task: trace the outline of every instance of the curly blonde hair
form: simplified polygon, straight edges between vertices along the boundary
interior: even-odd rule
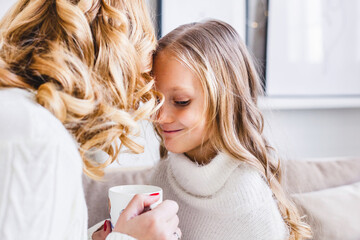
[[[257,106],[257,99],[262,90],[259,78],[255,67],[243,41],[233,27],[226,23],[216,20],[211,20],[203,22],[188,24],[180,26],[159,40],[158,47],[154,55],[155,59],[160,52],[165,51],[173,56],[191,70],[201,82],[205,97],[204,116],[208,121],[207,128],[211,134],[209,140],[214,149],[226,153],[234,158],[247,163],[257,168],[267,181],[277,201],[280,212],[289,229],[291,239],[306,239],[311,237],[311,229],[301,218],[296,207],[285,193],[281,185],[281,174],[280,161],[276,156],[274,149],[270,146],[263,134],[264,122],[263,117]],[[168,154],[162,139],[160,154],[163,159]],[[161,136],[155,127],[160,139]]]
[[[14,87],[27,89],[35,93],[37,102],[54,114],[64,125],[79,143],[79,150],[84,162],[84,172],[95,179],[102,176],[104,168],[116,159],[123,146],[135,153],[143,152],[143,147],[131,140],[129,136],[138,134],[139,128],[137,121],[149,118],[157,109],[157,93],[152,90],[153,80],[149,73],[151,69],[151,57],[156,45],[154,30],[144,1],[140,0],[19,0],[0,22],[0,88]],[[103,163],[97,163],[90,159],[89,155],[95,148],[108,152],[109,158]]]

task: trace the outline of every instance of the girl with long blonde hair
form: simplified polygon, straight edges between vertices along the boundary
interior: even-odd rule
[[[135,153],[142,152],[143,148],[129,138],[139,132],[138,121],[147,118],[157,110],[156,94],[152,89],[153,81],[150,75],[152,56],[156,43],[153,27],[143,0],[19,0],[0,22],[0,218],[0,240],[19,239],[87,239],[87,213],[81,179],[82,170],[91,177],[97,179],[102,176],[102,169],[114,161],[123,147]],[[178,232],[177,204],[172,201],[163,202],[156,210],[139,215],[145,208],[158,200],[159,196],[136,196],[121,216],[113,231],[106,239],[161,239],[165,236],[169,239],[174,239],[174,232]],[[103,150],[110,157],[103,163],[94,162],[90,157],[95,150]],[[105,238],[110,230],[108,222],[98,239]]]
[[[156,90],[164,95],[164,100],[158,100],[163,103],[157,114],[155,128],[161,139],[161,161],[152,179],[152,184],[161,186],[164,190],[164,197],[176,200],[180,207],[179,213],[180,225],[185,239],[248,239],[258,240],[263,239],[305,239],[311,237],[310,227],[303,221],[294,205],[284,192],[280,184],[281,174],[280,162],[263,134],[263,118],[257,106],[257,99],[262,90],[256,70],[245,45],[237,33],[229,24],[216,20],[210,20],[180,26],[162,38],[154,55],[154,63],[153,72]]]

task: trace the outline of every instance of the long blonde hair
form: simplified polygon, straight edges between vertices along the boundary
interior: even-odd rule
[[[166,51],[188,67],[201,82],[205,97],[206,118],[208,119],[208,128],[211,133],[210,142],[214,148],[255,167],[259,170],[267,181],[278,203],[279,209],[290,230],[290,239],[304,239],[312,237],[309,225],[303,222],[296,207],[286,195],[280,183],[281,179],[280,161],[276,156],[273,149],[268,143],[263,134],[264,121],[262,115],[257,106],[258,95],[263,93],[257,72],[245,45],[238,34],[229,24],[216,20],[210,20],[205,22],[188,24],[179,27],[160,39],[154,58],[162,51]],[[161,142],[160,154],[163,157],[168,153]]]
[[[37,102],[46,108],[59,119],[79,143],[79,150],[84,162],[84,172],[95,179],[102,175],[102,169],[114,161],[123,146],[135,153],[143,152],[143,148],[128,137],[138,134],[139,127],[137,121],[147,118],[157,110],[156,93],[152,90],[153,80],[150,75],[151,65],[151,57],[156,45],[154,30],[144,0],[19,0],[0,22],[0,88],[13,87],[27,89],[35,93]],[[110,157],[103,163],[97,163],[88,158],[93,149],[104,150]]]

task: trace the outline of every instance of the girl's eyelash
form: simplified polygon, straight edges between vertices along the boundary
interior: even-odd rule
[[[189,105],[190,101],[191,100],[186,100],[188,101],[174,101],[176,105],[182,106],[186,106]]]

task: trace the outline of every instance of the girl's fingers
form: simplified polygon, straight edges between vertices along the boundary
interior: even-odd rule
[[[139,195],[135,195],[133,199],[130,202],[124,211],[122,212],[121,217],[123,217],[127,220],[128,220],[136,216],[141,214],[144,210],[147,207],[159,200],[160,196],[159,195],[151,196],[142,195],[138,194]]]
[[[167,226],[168,224],[168,229],[174,230],[173,231],[173,232],[177,230],[178,229],[179,219],[177,215],[174,216],[174,217],[169,220],[168,219]]]
[[[153,215],[157,215],[155,216],[159,219],[163,219],[166,221],[168,221],[172,219],[177,213],[179,208],[178,204],[174,201],[170,200],[166,200],[164,201],[156,207],[150,211],[144,214]]]

